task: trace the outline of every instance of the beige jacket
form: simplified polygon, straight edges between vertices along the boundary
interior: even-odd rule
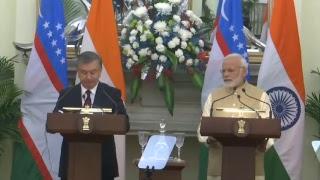
[[[217,117],[238,117],[257,118],[257,114],[246,107],[240,103],[237,96],[239,95],[242,102],[256,110],[261,112],[259,113],[262,118],[266,118],[269,117],[269,108],[266,104],[253,99],[244,94],[242,90],[244,87],[247,94],[270,104],[269,96],[262,90],[246,82],[240,87],[236,89],[234,94],[228,97],[215,102],[213,108],[212,116]],[[206,143],[209,147],[209,157],[208,172],[208,176],[221,176],[222,156],[222,145],[218,142],[207,144],[208,136],[201,136],[200,131],[201,122],[198,128],[198,140],[203,143]],[[224,88],[220,88],[215,90],[209,95],[207,100],[203,108],[202,116],[206,117],[210,116],[210,111],[212,102],[220,98],[228,95],[232,93],[234,89]],[[264,152],[257,151],[256,152],[256,176],[264,176],[263,160],[263,156]],[[237,112],[227,112],[219,111],[219,109],[240,109],[245,111]],[[274,140],[270,141],[267,146],[270,146]]]

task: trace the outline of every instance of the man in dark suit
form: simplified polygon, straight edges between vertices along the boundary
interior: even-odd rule
[[[101,75],[102,67],[102,61],[99,55],[93,52],[88,51],[82,53],[78,56],[77,67],[77,71],[80,83],[73,87],[68,88],[61,91],[54,112],[58,112],[60,110],[64,107],[82,107],[86,106],[100,108],[112,108],[112,112],[114,113],[127,115],[123,102],[121,98],[121,91],[117,89],[99,81]],[[118,176],[118,168],[116,156],[116,151],[114,139],[113,135],[108,136],[102,146],[102,180],[112,180]],[[62,143],[61,154],[59,172],[59,176],[63,179],[67,179],[68,155],[68,145],[65,139]]]

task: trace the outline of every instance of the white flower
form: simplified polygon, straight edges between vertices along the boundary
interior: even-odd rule
[[[134,62],[130,57],[127,62],[127,63],[134,64]]]
[[[187,47],[187,43],[184,41],[182,41],[181,44],[181,48],[184,49]]]
[[[130,69],[134,63],[131,58],[129,58],[126,64],[127,69]]]
[[[174,37],[173,40],[176,44],[177,45],[181,44],[180,43],[180,39],[178,37]]]
[[[199,27],[201,26],[203,22],[199,17],[195,16],[194,18],[194,22],[198,28]]]
[[[158,21],[154,24],[154,28],[156,32],[160,33],[166,31],[167,27],[167,25],[165,21]]]
[[[126,55],[130,55],[132,52],[131,46],[129,44],[125,44],[124,46],[123,44],[123,53]]]
[[[172,49],[176,47],[176,43],[172,40],[168,42],[168,46],[171,50]]]
[[[125,36],[127,31],[127,28],[123,28],[121,31],[121,36]]]
[[[200,47],[204,47],[204,41],[200,39],[199,41],[199,45]]]
[[[126,64],[126,68],[129,69],[132,67],[132,64],[131,64],[127,62]]]
[[[179,58],[179,62],[182,63],[185,59],[185,57],[184,56],[180,56]]]
[[[193,35],[192,34],[190,31],[183,29],[182,29],[178,32],[180,36],[180,37],[183,41],[187,41],[188,39],[192,38]]]
[[[132,57],[134,61],[138,61],[139,60],[137,55],[136,54],[132,56]]]
[[[193,27],[189,29],[191,30],[190,31],[194,34],[196,33],[196,31]]]
[[[158,56],[159,58],[158,54],[155,53],[151,55],[151,59],[154,60],[158,60]]]
[[[132,45],[133,49],[135,49],[139,47],[139,43],[135,41],[135,43],[134,41]]]
[[[193,11],[189,10],[187,10],[185,14],[189,17],[193,16],[194,15]]]
[[[180,26],[176,25],[175,27],[174,25],[173,32],[176,32],[180,31]]]
[[[189,66],[193,65],[193,60],[192,59],[188,59],[186,62],[186,65]]]
[[[138,32],[136,29],[132,29],[134,30],[131,30],[130,35],[132,36],[136,36]]]
[[[168,0],[170,3],[175,4],[176,4],[176,5],[181,3],[181,0]]]
[[[144,66],[143,67],[141,71],[141,78],[143,81],[146,77],[150,68],[150,67],[146,65]]]
[[[146,56],[148,52],[148,49],[150,48],[144,48],[140,50],[139,50],[138,54],[141,56]]]
[[[140,6],[142,7],[139,7],[135,10],[134,10],[133,14],[140,18],[147,15],[147,8],[144,6]]]
[[[160,55],[159,60],[162,62],[166,62],[167,61],[167,57],[163,55]]]
[[[147,38],[146,34],[142,34],[140,37],[140,41],[143,42],[144,42],[148,39]]]
[[[178,58],[182,56],[183,56],[183,51],[181,49],[177,49],[175,52],[175,54]]]
[[[170,4],[166,3],[158,3],[154,5],[158,12],[159,13],[165,15],[170,15],[172,11],[172,6]]]
[[[145,21],[145,25],[148,29],[150,26],[153,22],[152,20],[148,19],[149,20]]]
[[[161,35],[164,35],[162,36],[166,37],[170,36],[170,33],[166,31],[164,32],[162,32]]]
[[[163,44],[163,39],[161,37],[157,37],[155,41],[156,41],[156,44]]]
[[[129,38],[129,42],[132,43],[136,40],[136,37],[134,36],[130,36]]]
[[[165,46],[163,44],[159,44],[156,46],[156,50],[159,52],[163,52],[165,50]]]
[[[143,31],[143,26],[142,25],[138,25],[137,28],[138,31],[142,33]]]
[[[137,23],[137,26],[142,26],[143,24],[143,23],[140,19]]]
[[[157,70],[156,77],[157,79],[161,74],[161,73],[163,70],[164,69],[162,65],[157,65],[156,70]]]
[[[148,49],[147,54],[149,57],[152,53],[152,51],[150,50],[149,51]]]
[[[181,23],[182,23],[184,27],[189,28],[190,26],[190,25],[189,21],[181,21]]]
[[[127,51],[131,49],[131,48],[130,44],[126,44],[124,45],[123,46],[123,50]]]
[[[131,10],[128,14],[123,20],[123,24],[125,25],[129,25],[132,18],[133,10]]]
[[[173,15],[173,19],[177,22],[179,23],[181,20],[180,16],[176,15]]]

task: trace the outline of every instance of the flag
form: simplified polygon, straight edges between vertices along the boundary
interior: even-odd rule
[[[245,36],[243,32],[242,5],[242,0],[220,0],[218,6],[217,18],[217,22],[215,36],[211,50],[210,56],[205,74],[204,84],[202,90],[201,100],[202,108],[205,103],[209,94],[215,89],[223,85],[223,80],[222,75],[220,72],[222,65],[223,58],[229,54],[233,53],[237,53],[241,55],[248,60],[248,56],[246,46],[246,41]],[[207,176],[208,158],[208,151],[206,146],[202,145],[200,151],[199,180],[206,180]]]
[[[98,53],[102,57],[103,65],[101,78],[100,80],[106,83],[111,86],[115,87],[121,90],[123,100],[125,99],[126,95],[125,83],[122,69],[120,49],[119,46],[117,30],[115,18],[112,1],[108,0],[93,0],[88,17],[85,33],[83,39],[82,47],[81,51],[93,51]],[[116,135],[115,140],[117,152],[117,156],[119,171],[119,180],[125,180],[125,135]]]
[[[242,0],[222,0],[220,12],[219,11],[220,16],[217,27],[217,31],[214,39],[210,54],[210,56],[205,74],[204,84],[202,90],[202,97],[201,102],[203,106],[208,96],[212,91],[215,88],[219,87],[223,85],[223,80],[222,75],[220,72],[221,67],[223,58],[227,55],[233,53],[237,53],[241,55],[248,60],[248,56],[246,46],[246,41],[245,36],[243,32],[242,5]]]
[[[46,132],[46,125],[47,113],[52,112],[59,95],[59,91],[66,87],[68,83],[67,76],[66,49],[66,44],[64,34],[65,21],[64,17],[63,0],[42,0],[39,11],[39,15],[34,44],[26,71],[24,82],[24,92],[21,104],[21,110],[23,114],[22,120],[19,125],[24,142],[23,144],[16,144],[14,153],[11,179],[14,180],[26,179],[24,180],[51,179],[57,179],[58,173],[60,154],[60,150],[62,138],[59,134],[50,134]]]
[[[219,0],[216,12],[216,16],[214,21],[213,26],[212,32],[210,37],[210,41],[213,45],[213,41],[214,41],[217,29],[217,26],[220,18],[220,14],[221,10],[222,0]]]
[[[302,68],[300,44],[295,11],[293,0],[275,0],[267,41],[262,63],[260,69],[258,79],[258,86],[265,90],[269,94],[273,112],[276,118],[281,121],[281,136],[269,150],[265,153],[265,175],[267,180],[301,180],[302,155],[303,151],[303,143],[305,108],[305,93]]]

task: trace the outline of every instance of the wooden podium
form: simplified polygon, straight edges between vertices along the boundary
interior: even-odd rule
[[[63,137],[67,139],[69,145],[68,173],[67,171],[68,180],[86,180],[90,179],[95,180],[101,180],[101,145],[105,138],[106,137],[115,134],[125,134],[129,129],[129,124],[126,115],[102,114],[90,114],[68,113],[60,114],[62,113],[48,113],[47,118],[47,131],[51,133],[61,133]]]
[[[279,138],[281,132],[280,121],[275,119],[266,119],[244,118],[240,118],[206,117],[202,117],[200,133],[204,136],[211,136],[218,140],[223,146],[222,165],[221,180],[233,180],[237,179],[246,180],[255,180],[255,153],[257,145],[261,144],[266,138]]]
[[[179,160],[169,159],[164,169],[160,170],[154,170],[151,177],[152,180],[182,180],[182,176],[181,175],[182,171],[186,165],[186,162],[183,160],[177,161]],[[139,180],[145,180],[145,174],[144,169],[139,169]],[[132,162],[138,167],[139,159],[137,159]]]

